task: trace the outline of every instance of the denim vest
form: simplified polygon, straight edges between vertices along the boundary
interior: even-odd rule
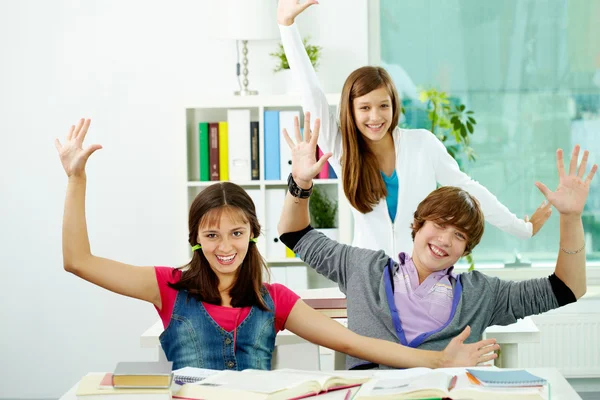
[[[273,311],[264,311],[253,305],[247,317],[237,326],[236,345],[234,350],[234,331],[229,332],[220,327],[209,314],[203,304],[192,297],[188,297],[187,292],[182,290],[178,293],[169,324],[159,338],[162,347],[168,360],[173,362],[173,369],[178,369],[186,366],[219,370],[229,369],[234,370],[254,369],[271,370],[271,361],[275,343],[275,324],[274,303],[267,289],[263,287],[261,291],[263,300],[268,308]]]

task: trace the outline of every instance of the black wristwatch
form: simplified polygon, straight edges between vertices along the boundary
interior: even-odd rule
[[[298,198],[304,199],[309,198],[312,193],[313,188],[313,184],[311,184],[311,187],[307,190],[300,188],[293,179],[291,172],[288,177],[287,184],[288,182],[288,189],[291,195]]]

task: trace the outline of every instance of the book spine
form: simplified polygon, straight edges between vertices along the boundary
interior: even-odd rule
[[[329,177],[329,167],[328,163],[325,163],[319,173],[318,176],[319,179],[328,179]],[[320,159],[323,155],[322,149],[318,148],[318,156],[317,160],[321,160]]]
[[[260,170],[259,137],[259,121],[252,121],[251,124],[251,180],[260,180]]]
[[[280,180],[280,143],[279,120],[279,111],[275,110],[268,110],[264,112],[264,170],[265,180]]]
[[[220,173],[219,150],[219,132],[218,123],[209,123],[210,145],[210,152],[209,156],[210,162],[210,181],[220,181]]]
[[[225,120],[225,122],[219,122],[218,125],[219,149],[219,178],[221,181],[225,181],[229,180],[229,175],[228,171],[229,165],[228,156],[229,152],[228,139],[228,124]]]
[[[209,131],[207,122],[199,122],[199,145],[200,181],[210,181],[210,170],[209,147]]]

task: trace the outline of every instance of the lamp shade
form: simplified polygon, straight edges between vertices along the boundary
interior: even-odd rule
[[[237,40],[267,40],[278,39],[280,35],[276,20],[277,4],[277,0],[213,0],[218,2],[217,8],[218,18],[218,25],[216,30],[218,38]]]

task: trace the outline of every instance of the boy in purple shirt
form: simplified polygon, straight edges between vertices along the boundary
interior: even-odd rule
[[[296,123],[295,144],[284,130],[285,139],[292,149],[292,173],[279,227],[282,241],[318,272],[336,282],[347,297],[348,327],[359,334],[401,343],[416,348],[435,350],[442,349],[467,326],[472,331],[466,342],[478,341],[488,326],[510,324],[525,316],[542,313],[575,301],[586,292],[584,237],[581,215],[588,195],[590,183],[597,169],[595,164],[586,178],[587,150],[578,167],[579,145],[573,151],[568,173],[564,171],[562,150],[557,150],[558,188],[553,192],[540,182],[535,184],[560,215],[560,246],[554,274],[548,277],[517,282],[502,280],[474,271],[457,275],[451,272],[459,258],[470,253],[480,240],[484,230],[484,217],[477,200],[467,192],[455,187],[442,187],[431,192],[417,207],[412,225],[413,249],[412,258],[401,252],[398,264],[382,251],[367,250],[337,243],[314,230],[309,224],[308,201],[312,180],[331,154],[326,154],[317,162],[314,158],[319,126],[318,119],[311,134],[309,117],[305,116],[304,140]],[[347,368],[387,368],[347,356]]]

